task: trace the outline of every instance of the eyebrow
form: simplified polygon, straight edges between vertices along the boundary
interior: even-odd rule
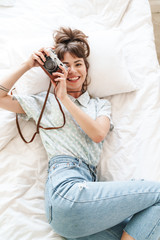
[[[74,63],[81,62],[83,61],[81,60],[78,60],[74,61]],[[63,62],[63,64],[69,64],[69,62]]]

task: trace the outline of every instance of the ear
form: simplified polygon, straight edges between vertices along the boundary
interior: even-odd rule
[[[89,69],[88,63],[84,61],[86,70],[87,75],[88,73],[88,67]]]

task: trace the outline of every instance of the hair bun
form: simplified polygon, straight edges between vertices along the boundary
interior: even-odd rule
[[[90,52],[90,50],[87,39],[88,37],[81,31],[77,29],[74,29],[61,27],[60,29],[55,32],[54,33],[53,37],[54,35],[55,48],[62,44],[65,45],[69,45],[67,44],[76,42],[80,43],[84,48],[86,57],[88,57]]]

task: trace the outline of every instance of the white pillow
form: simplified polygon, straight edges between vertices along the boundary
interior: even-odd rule
[[[123,57],[122,50],[123,46],[122,43],[123,35],[121,31],[114,29],[116,30],[101,31],[93,32],[89,34],[88,33],[91,52],[89,59],[90,66],[89,71],[89,78],[91,78],[91,82],[88,87],[89,92],[92,96],[105,97],[111,95],[132,91],[136,90],[136,86],[129,73]],[[48,89],[49,82],[49,78],[43,70],[39,67],[37,68],[33,68],[29,71],[25,73],[15,85],[18,94],[35,94],[44,91]],[[11,65],[17,66],[27,59],[34,50],[39,48],[43,46],[52,46],[52,39],[48,37],[44,39],[40,39],[23,42],[24,41],[18,42],[12,46],[8,46]]]
[[[109,27],[118,26],[118,25],[122,18],[131,0],[93,0],[95,1],[87,0],[76,1],[74,0],[68,0],[67,3],[70,14],[80,18],[80,21],[83,21],[84,24],[89,18],[92,23],[94,26],[94,20],[98,20],[103,25],[108,28]]]
[[[123,41],[124,35],[120,30],[114,29],[115,30],[101,31],[93,32],[89,34],[89,42],[91,51],[89,59],[90,66],[88,75],[91,81],[88,87],[89,92],[92,96],[105,97],[111,95],[117,94],[134,91],[138,88],[135,83],[132,79],[128,71],[123,54]]]
[[[18,41],[12,45],[13,44],[8,44],[8,49],[9,53],[8,54],[10,59],[11,65],[13,69],[15,68],[28,59],[33,52],[41,48],[42,47],[48,47],[53,46],[53,43],[52,36],[47,37],[49,38],[33,39],[25,41]],[[43,91],[47,91],[49,84],[50,79],[49,78],[47,74],[39,67],[35,67],[28,71],[18,80],[13,88],[16,88],[16,94],[22,94],[29,95],[38,93]]]

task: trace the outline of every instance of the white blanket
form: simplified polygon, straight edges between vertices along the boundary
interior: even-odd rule
[[[149,3],[145,0],[137,0],[127,1],[123,0],[123,4],[119,4],[120,0],[113,1],[85,0],[78,1],[72,0],[67,1],[61,0],[57,1],[45,0],[28,0],[12,1],[11,7],[0,6],[0,31],[1,35],[0,40],[0,76],[2,76],[10,70],[10,68],[19,63],[17,57],[15,49],[12,52],[9,46],[17,46],[16,42],[30,42],[35,39],[50,38],[53,30],[62,25],[67,25],[73,27],[80,28],[85,31],[106,30],[115,27],[124,31],[123,48],[128,69],[132,78],[138,86],[138,90],[128,93],[119,94],[106,97],[112,102],[112,117],[114,125],[114,130],[108,134],[105,140],[103,151],[99,167],[99,178],[104,181],[136,179],[141,179],[160,180],[160,163],[159,159],[160,153],[159,143],[160,137],[160,130],[159,126],[160,116],[160,91],[159,87],[160,79],[160,70],[156,55]],[[15,122],[15,114],[0,109],[0,239],[9,240],[54,240],[63,239],[54,232],[46,221],[44,207],[44,187],[47,174],[47,156],[38,135],[35,141],[28,145],[23,142],[18,134]],[[35,129],[34,122],[31,121],[27,123],[21,120],[21,124],[24,135],[29,139]],[[38,45],[42,43],[40,39]],[[115,9],[112,12],[111,7]]]

